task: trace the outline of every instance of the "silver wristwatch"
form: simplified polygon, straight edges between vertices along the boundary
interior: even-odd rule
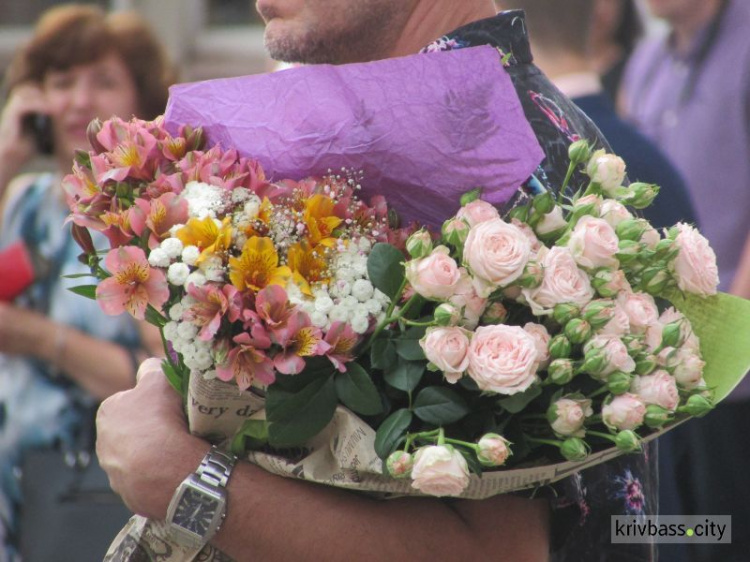
[[[172,538],[180,544],[195,548],[202,548],[218,531],[226,513],[227,500],[226,485],[232,471],[236,459],[233,455],[225,453],[213,446],[202,460],[196,472],[188,476],[177,488],[168,508],[167,520]]]

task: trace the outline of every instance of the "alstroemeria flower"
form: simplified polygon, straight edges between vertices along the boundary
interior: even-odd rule
[[[258,292],[255,302],[255,307],[258,317],[268,326],[272,333],[284,328],[297,308],[289,302],[287,293],[283,288],[278,285],[270,285]]]
[[[239,318],[242,306],[241,294],[231,285],[225,285],[220,288],[212,284],[208,284],[200,287],[188,284],[187,293],[197,301],[187,309],[181,318],[201,327],[198,336],[202,341],[210,341],[217,332],[221,324],[221,319],[226,315],[232,323]]]
[[[359,340],[359,338],[348,323],[340,322],[334,322],[328,330],[324,339],[331,347],[324,353],[340,372],[346,372],[346,363],[352,361],[354,358],[352,353]]]
[[[186,225],[178,230],[174,235],[186,246],[197,246],[201,251],[201,256],[198,260],[197,264],[206,259],[209,255],[222,253],[227,250],[231,242],[231,218],[227,217],[223,220],[221,226],[218,226],[213,218],[207,216],[202,219],[192,218],[188,221]]]
[[[331,240],[334,230],[341,224],[342,219],[334,215],[334,210],[335,204],[331,198],[321,194],[315,194],[310,197],[306,203],[304,215],[304,220],[308,230],[308,236],[311,243],[314,246],[318,244],[332,245],[333,241]]]
[[[303,357],[318,356],[324,354],[331,349],[330,345],[321,338],[321,329],[312,326],[308,315],[302,312],[298,312],[291,318],[287,328],[283,351],[276,354],[274,358],[274,366],[281,374],[297,374],[304,369],[305,363]]]
[[[101,282],[96,290],[96,298],[105,314],[112,315],[117,315],[126,310],[136,319],[143,320],[146,308],[149,304],[158,310],[169,299],[169,289],[163,272],[150,267],[144,252],[139,248],[131,246],[126,246],[110,250],[105,259],[105,266],[113,275]]]
[[[131,228],[138,236],[142,236],[146,227],[150,230],[149,247],[153,249],[164,239],[169,236],[169,231],[175,224],[183,224],[188,218],[188,201],[174,193],[169,192],[163,194],[156,199],[148,200],[141,198],[135,200],[135,205],[129,209],[129,217]]]
[[[241,291],[249,289],[257,292],[270,285],[276,285],[285,286],[291,275],[291,269],[287,266],[279,266],[279,258],[273,242],[269,237],[251,237],[245,244],[239,258],[230,258],[229,263],[230,270],[229,275],[231,283]]]
[[[324,255],[325,248],[321,246],[314,247],[305,241],[302,241],[289,248],[287,256],[287,261],[292,273],[294,281],[300,288],[304,294],[311,296],[312,292],[309,285],[327,281],[328,279],[327,273],[329,264]]]
[[[217,375],[220,380],[227,381],[235,380],[240,390],[244,390],[250,387],[255,380],[267,385],[272,384],[275,379],[273,360],[264,352],[271,346],[271,341],[264,329],[259,323],[251,328],[251,333],[245,332],[234,337],[232,341],[236,344],[229,352],[226,363],[222,365],[217,365]]]

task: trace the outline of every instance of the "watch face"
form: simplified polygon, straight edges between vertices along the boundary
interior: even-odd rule
[[[190,488],[186,488],[176,508],[174,515],[172,519],[172,523],[201,537],[206,536],[211,528],[212,523],[216,520],[223,503],[217,498],[215,498]]]

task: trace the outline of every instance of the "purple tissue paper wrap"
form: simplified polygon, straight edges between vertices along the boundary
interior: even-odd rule
[[[491,47],[476,47],[452,51],[422,54],[367,63],[300,67],[275,73],[215,80],[172,86],[165,116],[167,126],[173,133],[181,124],[204,127],[209,144],[238,150],[240,154],[258,160],[271,180],[296,179],[346,168],[363,172],[362,199],[381,193],[406,223],[412,220],[435,227],[458,209],[460,194],[476,187],[483,187],[483,199],[498,205],[506,202],[542,161],[543,153],[523,113],[519,99],[497,51]]]

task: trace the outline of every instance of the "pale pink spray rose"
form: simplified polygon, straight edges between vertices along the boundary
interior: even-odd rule
[[[428,361],[444,373],[446,380],[450,383],[454,383],[459,380],[468,367],[469,332],[459,327],[430,327],[425,335],[419,342]]]
[[[617,302],[627,314],[629,319],[631,332],[637,334],[644,334],[649,326],[657,322],[659,317],[659,312],[657,306],[653,297],[647,293],[637,292],[631,293],[620,293],[617,297]]]
[[[536,374],[540,360],[535,339],[519,326],[493,325],[476,328],[469,350],[469,362],[468,373],[477,384],[480,389],[507,395],[525,391],[537,380]]]
[[[562,208],[556,205],[550,212],[543,215],[536,225],[535,228],[537,234],[541,236],[560,230],[567,227],[567,222],[564,217]]]
[[[478,447],[477,456],[480,462],[486,466],[499,466],[503,465],[511,453],[508,441],[500,435],[495,433],[487,433],[477,443]]]
[[[675,353],[675,365],[673,370],[673,374],[678,385],[687,390],[691,390],[701,385],[703,378],[703,373],[705,366],[705,362],[696,351],[688,348],[682,347]]]
[[[659,318],[659,322],[664,325],[675,322],[680,322],[681,332],[682,348],[689,349],[700,354],[700,340],[694,332],[690,323],[685,316],[673,307],[670,307],[663,311]]]
[[[416,292],[427,299],[438,300],[446,300],[454,294],[462,273],[454,259],[450,257],[448,248],[444,246],[437,246],[428,257],[412,260],[406,263],[406,278]]]
[[[613,199],[605,199],[601,206],[600,213],[600,217],[610,224],[614,229],[621,221],[634,218],[628,209],[623,204]]]
[[[542,369],[545,368],[549,364],[550,358],[548,346],[551,337],[546,327],[541,324],[529,322],[524,325],[523,329],[532,336],[535,340],[540,363],[538,368]]]
[[[532,252],[536,252],[542,246],[542,242],[538,238],[531,226],[513,217],[510,222],[512,224],[521,230],[525,234],[528,239],[530,243]]]
[[[678,287],[683,291],[703,296],[716,295],[719,279],[715,253],[704,236],[696,229],[684,223],[679,223],[675,227],[678,231],[675,242],[679,250],[673,264],[674,272]]]
[[[627,348],[620,338],[616,336],[598,334],[593,337],[585,344],[584,349],[586,353],[597,349],[602,351],[606,360],[606,366],[600,375],[605,377],[615,371],[621,371],[627,373],[632,373],[635,369],[635,362],[628,352]]]
[[[557,400],[551,407],[550,418],[555,418],[551,420],[551,427],[556,434],[567,437],[585,437],[584,423],[586,418],[594,414],[591,406],[592,400],[583,398],[564,397]]]
[[[617,267],[619,263],[615,255],[618,250],[619,240],[612,226],[606,220],[590,216],[584,216],[578,222],[572,232],[568,245],[576,261],[580,266],[591,269],[603,267]]]
[[[582,207],[590,205],[592,210],[591,215],[601,215],[602,209],[604,203],[604,199],[600,195],[596,194],[591,194],[578,198],[573,204],[573,209],[576,210]]]
[[[412,470],[412,487],[426,494],[440,497],[445,496],[459,496],[469,484],[469,471],[467,462],[460,453],[448,445],[435,445],[420,448],[416,453]]]
[[[632,430],[638,428],[643,422],[646,411],[646,406],[642,399],[636,395],[631,393],[625,393],[615,397],[608,403],[602,407],[602,417],[603,421],[607,426],[620,430]]]
[[[587,168],[587,172],[593,182],[600,185],[603,193],[610,196],[614,196],[617,188],[621,187],[624,180],[626,167],[624,162],[620,157],[613,154],[608,154],[603,149],[595,151],[589,162]]]
[[[497,218],[478,224],[471,229],[465,243],[463,257],[464,263],[469,269],[473,278],[477,293],[481,297],[486,297],[496,289],[511,283],[521,276],[527,263],[531,256],[531,245],[524,232],[515,226]]]
[[[464,220],[472,227],[478,224],[489,220],[496,219],[500,217],[498,210],[494,206],[487,202],[480,199],[477,199],[461,207],[456,214],[456,218]]]
[[[628,315],[620,305],[616,304],[614,308],[613,318],[603,327],[597,332],[602,335],[617,336],[623,336],[630,333],[630,323]]]
[[[462,275],[456,287],[456,292],[449,298],[449,302],[461,310],[462,316],[461,325],[469,329],[475,328],[479,322],[481,317],[487,306],[487,299],[479,296],[476,291],[475,287],[468,273],[462,268]]]
[[[590,301],[595,295],[588,275],[578,267],[569,249],[564,247],[556,246],[547,251],[543,249],[538,253],[538,258],[544,270],[544,277],[541,284],[533,289],[523,289],[523,294],[535,315],[549,314],[557,304],[570,303],[582,307]]]
[[[631,392],[637,395],[647,404],[654,404],[671,411],[675,410],[679,402],[679,395],[675,379],[666,370],[657,370],[653,374],[645,376],[634,376],[631,385]]]

